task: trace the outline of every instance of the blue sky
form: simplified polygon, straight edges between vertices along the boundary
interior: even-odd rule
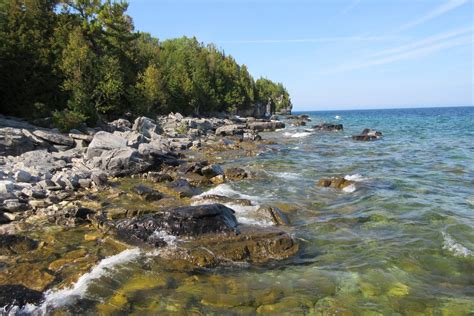
[[[242,64],[246,64],[254,77],[264,76],[284,84],[290,92],[295,110],[310,110],[474,105],[474,0],[240,0],[130,0],[129,13],[133,18],[137,30],[148,32],[162,40],[181,36],[196,37],[204,43],[214,43]]]

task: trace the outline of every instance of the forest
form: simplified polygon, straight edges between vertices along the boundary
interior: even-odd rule
[[[123,1],[101,0],[0,0],[0,108],[2,114],[24,117],[30,119],[52,116],[57,126],[67,129],[83,123],[94,125],[99,121],[118,117],[126,113],[134,115],[151,115],[178,112],[188,115],[208,115],[219,112],[237,113],[250,109],[258,104],[274,103],[277,109],[288,107],[291,103],[288,92],[283,85],[264,78],[254,80],[245,65],[239,65],[234,58],[212,44],[205,45],[194,38],[185,37],[161,41],[147,33],[135,31],[132,19],[126,13],[129,4]]]

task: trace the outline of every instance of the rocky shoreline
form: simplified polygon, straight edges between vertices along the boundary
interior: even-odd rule
[[[51,128],[42,128],[12,117],[0,117],[0,247],[0,290],[4,293],[18,293],[8,299],[4,297],[2,303],[9,306],[40,302],[44,291],[59,286],[66,287],[105,256],[91,256],[88,251],[81,250],[74,253],[58,251],[58,244],[69,244],[54,238],[63,238],[67,231],[80,231],[77,243],[96,243],[95,248],[110,248],[111,253],[137,246],[145,251],[160,249],[163,260],[168,260],[178,269],[207,268],[234,262],[258,263],[287,258],[298,252],[298,245],[285,230],[278,228],[289,223],[284,213],[274,206],[254,206],[252,210],[255,216],[269,222],[268,227],[255,227],[238,222],[233,209],[225,205],[241,205],[248,207],[254,204],[251,200],[233,199],[218,195],[199,195],[208,187],[231,181],[239,181],[252,176],[242,168],[224,168],[216,162],[217,153],[222,156],[254,155],[265,150],[266,143],[258,133],[284,128],[285,124],[278,120],[233,117],[225,118],[189,118],[177,113],[152,119],[140,116],[133,123],[125,119],[120,119],[97,128],[86,128],[63,133]],[[46,227],[53,227],[58,237],[40,235]],[[38,266],[32,263],[33,256],[43,264]],[[33,274],[24,275],[29,268],[37,271]],[[28,297],[37,299],[29,303]]]

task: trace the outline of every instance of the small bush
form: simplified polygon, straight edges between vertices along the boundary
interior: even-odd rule
[[[71,129],[78,128],[87,120],[87,116],[83,114],[74,111],[66,110],[61,111],[55,111],[53,114],[53,119],[54,125],[58,128],[63,132],[71,131]]]

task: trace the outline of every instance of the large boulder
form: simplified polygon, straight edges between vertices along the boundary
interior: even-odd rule
[[[115,135],[111,133],[100,131],[94,135],[93,141],[89,144],[87,151],[87,158],[89,159],[100,156],[105,151],[116,149],[127,148],[127,139],[118,135]]]
[[[147,214],[134,219],[125,219],[110,223],[119,237],[133,243],[143,243],[155,246],[162,246],[166,242],[155,232],[164,232],[171,235],[178,236],[198,236],[211,233],[217,233],[234,234],[237,226],[237,222],[232,209],[220,204],[213,204],[209,205],[190,206],[171,209],[152,214]]]
[[[145,117],[138,117],[135,121],[133,125],[132,130],[142,134],[146,137],[149,138],[153,139],[154,138],[161,133],[161,128],[157,125],[155,121],[149,118]]]
[[[280,129],[285,128],[285,124],[283,122],[277,121],[264,121],[262,122],[251,122],[247,124],[247,128],[252,130],[261,131],[273,131],[277,129]]]
[[[48,142],[56,145],[60,145],[68,147],[73,147],[75,143],[73,139],[70,136],[62,134],[61,133],[50,130],[36,130],[32,133],[36,136]]]
[[[216,129],[216,135],[222,136],[226,136],[243,135],[244,131],[244,129],[247,127],[244,125],[237,124],[233,124],[231,125],[227,125],[220,127]]]
[[[99,169],[111,176],[125,176],[145,172],[151,167],[151,163],[143,159],[142,157],[136,149],[126,147],[122,148],[114,149],[102,152],[101,157],[95,157],[89,161],[89,165],[93,168]]]

